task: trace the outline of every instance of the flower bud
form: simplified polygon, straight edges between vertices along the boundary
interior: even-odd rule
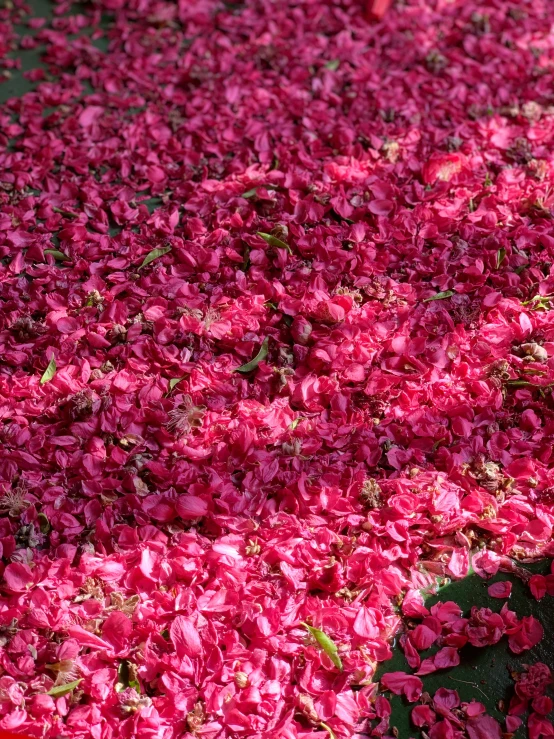
[[[306,344],[312,332],[312,326],[310,322],[302,316],[296,316],[291,327],[291,333],[294,340],[300,344]]]

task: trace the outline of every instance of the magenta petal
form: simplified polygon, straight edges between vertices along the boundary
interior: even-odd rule
[[[480,716],[472,718],[469,718],[466,724],[466,729],[469,739],[502,739],[502,731],[499,723],[493,718],[485,714]]]
[[[496,598],[502,599],[507,598],[510,596],[512,589],[512,583],[508,581],[502,581],[491,584],[488,588],[488,592],[489,596]]]
[[[171,625],[170,632],[171,640],[175,648],[177,656],[182,659],[185,657],[198,658],[202,651],[202,644],[199,633],[189,618],[182,616],[177,616]]]

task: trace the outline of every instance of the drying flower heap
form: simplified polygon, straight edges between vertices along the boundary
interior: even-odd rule
[[[21,0],[0,7],[0,72],[13,73],[18,50],[43,49],[44,68],[23,73],[36,88],[0,108],[0,550],[0,727],[51,739],[194,739],[303,739],[387,736],[391,708],[374,681],[376,666],[391,655],[390,639],[407,616],[417,624],[400,638],[411,667],[421,675],[455,665],[464,643],[484,648],[504,638],[518,655],[542,639],[542,625],[505,607],[499,615],[478,607],[467,615],[449,603],[427,611],[420,592],[474,569],[484,576],[554,553],[554,414],[553,45],[550,3],[500,0],[460,4],[436,0],[399,2],[378,25],[367,21],[356,0],[99,0],[74,8],[62,1],[52,24],[30,16]],[[497,737],[500,728],[479,703],[461,705],[456,690],[423,696],[419,676],[391,673],[381,686],[417,702],[411,718],[434,739]],[[526,710],[533,739],[552,735],[549,668],[535,663],[519,674],[505,729],[514,731]],[[530,585],[534,597],[552,597],[554,575],[536,576]],[[509,586],[495,583],[491,595],[509,596]],[[431,659],[418,654],[433,643],[441,648]]]

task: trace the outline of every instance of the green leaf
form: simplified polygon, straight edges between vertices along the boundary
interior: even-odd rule
[[[49,521],[47,517],[44,513],[38,513],[37,519],[39,526],[40,531],[42,534],[46,534],[50,531],[51,527]]]
[[[258,352],[254,358],[249,362],[235,369],[236,372],[244,373],[248,373],[257,368],[260,362],[268,355],[268,351],[269,337],[266,337],[263,342]]]
[[[289,424],[288,429],[292,431],[295,430],[298,425],[303,419],[302,417],[299,417],[295,419]]]
[[[340,64],[340,60],[338,59],[334,59],[327,62],[324,66],[324,68],[327,69],[331,71],[336,71],[338,68]]]
[[[169,386],[170,390],[173,390],[176,386],[179,383],[187,377],[185,376],[177,378],[173,378],[169,380]]]
[[[342,671],[343,667],[342,662],[338,653],[337,647],[330,637],[321,630],[310,626],[304,622],[301,622],[318,644],[329,657],[335,666]]]
[[[169,245],[168,247],[158,248],[153,249],[144,259],[142,263],[139,268],[140,270],[155,260],[171,251],[171,247]]]
[[[496,266],[497,270],[500,267],[506,256],[506,251],[503,247],[497,251],[496,260]]]
[[[55,697],[60,697],[66,695],[72,691],[78,686],[82,679],[78,679],[71,682],[64,684],[52,687],[46,694]]]
[[[278,238],[270,234],[262,232],[257,232],[257,235],[263,239],[271,246],[278,248],[282,248],[286,249],[290,253],[292,253],[290,246],[285,242]]]
[[[546,385],[540,385],[521,379],[516,379],[512,380],[508,380],[505,384],[514,387],[533,387],[537,389],[542,390],[548,389],[554,386],[554,383],[544,384]]]
[[[53,206],[52,210],[56,213],[57,213],[69,218],[76,218],[77,214],[58,208],[54,206]]]
[[[251,198],[257,194],[257,188],[255,187],[243,193],[241,197],[246,198],[246,199]]]
[[[62,252],[58,250],[54,249],[44,249],[44,254],[49,254],[53,256],[55,260],[60,261],[70,261],[70,258]]]
[[[43,385],[51,381],[55,374],[57,367],[56,362],[54,358],[52,358],[49,363],[40,380],[40,384]]]
[[[136,677],[136,665],[135,665],[127,660],[123,660],[118,667],[118,681],[115,687],[116,692],[121,692],[127,688],[131,688],[135,689],[137,693],[140,693],[140,684]]]
[[[448,290],[440,292],[433,296],[427,298],[423,300],[424,303],[428,302],[433,301],[449,298],[455,294],[454,291]]]
[[[521,301],[523,306],[530,305],[532,310],[540,310],[549,311],[551,307],[552,296],[548,295],[544,296],[537,295],[530,299],[526,301]]]

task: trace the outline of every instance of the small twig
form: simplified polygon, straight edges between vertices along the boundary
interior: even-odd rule
[[[453,681],[466,684],[471,686],[475,688],[481,692],[484,696],[486,698],[488,698],[487,694],[475,683],[474,682],[466,681],[449,676],[449,679]]]

